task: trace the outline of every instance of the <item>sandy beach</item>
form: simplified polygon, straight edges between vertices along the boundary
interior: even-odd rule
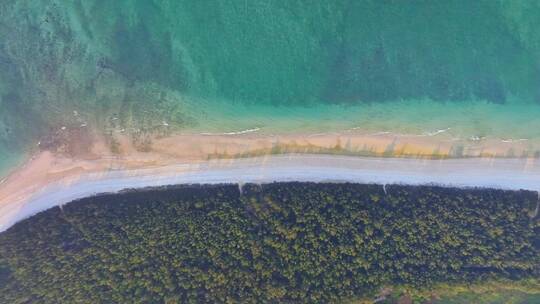
[[[27,163],[7,177],[0,185],[0,231],[7,229],[16,222],[53,206],[64,204],[75,199],[106,192],[115,192],[124,189],[187,183],[233,183],[285,181],[343,181],[369,183],[436,184],[467,187],[489,187],[540,191],[540,161],[530,153],[538,149],[533,143],[525,142],[509,143],[489,140],[458,142],[443,136],[397,136],[390,134],[358,134],[348,133],[326,134],[268,135],[250,133],[229,135],[210,135],[182,134],[152,138],[151,148],[143,151],[137,148],[127,136],[116,136],[118,144],[114,153],[105,140],[93,140],[91,146],[82,153],[72,155],[44,150],[36,153]]]

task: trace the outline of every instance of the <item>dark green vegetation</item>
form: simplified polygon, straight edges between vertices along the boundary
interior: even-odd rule
[[[457,304],[478,303],[501,304],[536,304],[540,303],[540,294],[531,294],[516,292],[495,292],[491,291],[491,292],[483,294],[468,293],[468,294],[449,297],[444,297],[436,304]]]
[[[203,107],[216,101],[285,105],[310,105],[324,103],[354,104],[403,100],[429,99],[441,102],[449,101],[506,103],[512,98],[519,103],[538,103],[540,96],[540,36],[537,26],[540,19],[539,1],[488,0],[414,1],[347,0],[323,1],[212,0],[208,1],[92,0],[37,0],[33,1],[3,0],[0,4],[0,144],[15,146],[63,124],[80,124],[79,119],[102,127],[110,116],[116,112],[124,123],[159,123],[165,119],[172,125],[181,127],[195,123],[183,105],[186,100],[195,99]],[[81,117],[67,116],[74,110],[80,111]]]
[[[531,218],[537,203],[537,193],[481,189],[466,190],[425,186],[386,186],[386,191],[379,185],[295,183],[275,183],[262,186],[244,185],[241,194],[237,185],[174,187],[90,198],[58,208],[51,209],[16,225],[0,235],[0,303],[118,303],[235,302],[250,303],[273,302],[339,302],[352,299],[375,298],[381,286],[408,286],[409,290],[424,290],[441,283],[480,283],[488,281],[527,279],[540,277],[540,225],[537,218]]]

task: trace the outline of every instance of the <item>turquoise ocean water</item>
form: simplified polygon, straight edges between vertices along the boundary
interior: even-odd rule
[[[42,136],[67,124],[80,124],[105,129],[111,118],[118,117],[120,125],[127,130],[165,124],[181,132],[220,133],[255,131],[263,133],[298,132],[314,133],[349,130],[411,134],[428,134],[443,130],[458,138],[478,137],[540,140],[540,30],[540,4],[536,1],[491,0],[487,1],[378,1],[178,0],[116,0],[72,0],[3,0],[0,6],[0,173],[14,166]]]

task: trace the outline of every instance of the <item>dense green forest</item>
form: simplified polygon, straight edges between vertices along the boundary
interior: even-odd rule
[[[431,298],[415,296],[415,291],[424,291],[441,284],[481,284],[485,282],[529,282],[540,293],[537,279],[540,275],[540,224],[534,212],[537,202],[536,192],[481,189],[457,189],[432,186],[417,186],[314,183],[286,183],[234,185],[178,186],[94,197],[51,209],[19,223],[0,235],[0,303],[278,303],[319,303],[354,301],[379,298],[382,303],[392,303],[397,299],[390,290],[407,290],[419,304]]]

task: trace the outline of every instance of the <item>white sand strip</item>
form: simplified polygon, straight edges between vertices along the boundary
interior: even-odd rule
[[[540,191],[540,159],[466,159],[432,160],[397,158],[368,158],[322,155],[282,155],[256,158],[229,160],[216,160],[194,164],[181,164],[149,169],[112,171],[96,174],[85,174],[75,177],[65,178],[33,193],[20,196],[7,202],[0,201],[0,231],[4,231],[17,222],[49,208],[82,198],[102,193],[112,193],[131,188],[140,188],[179,184],[256,183],[267,183],[277,181],[345,182],[412,185],[431,184],[456,187],[484,187],[513,190],[523,189],[527,190]]]

